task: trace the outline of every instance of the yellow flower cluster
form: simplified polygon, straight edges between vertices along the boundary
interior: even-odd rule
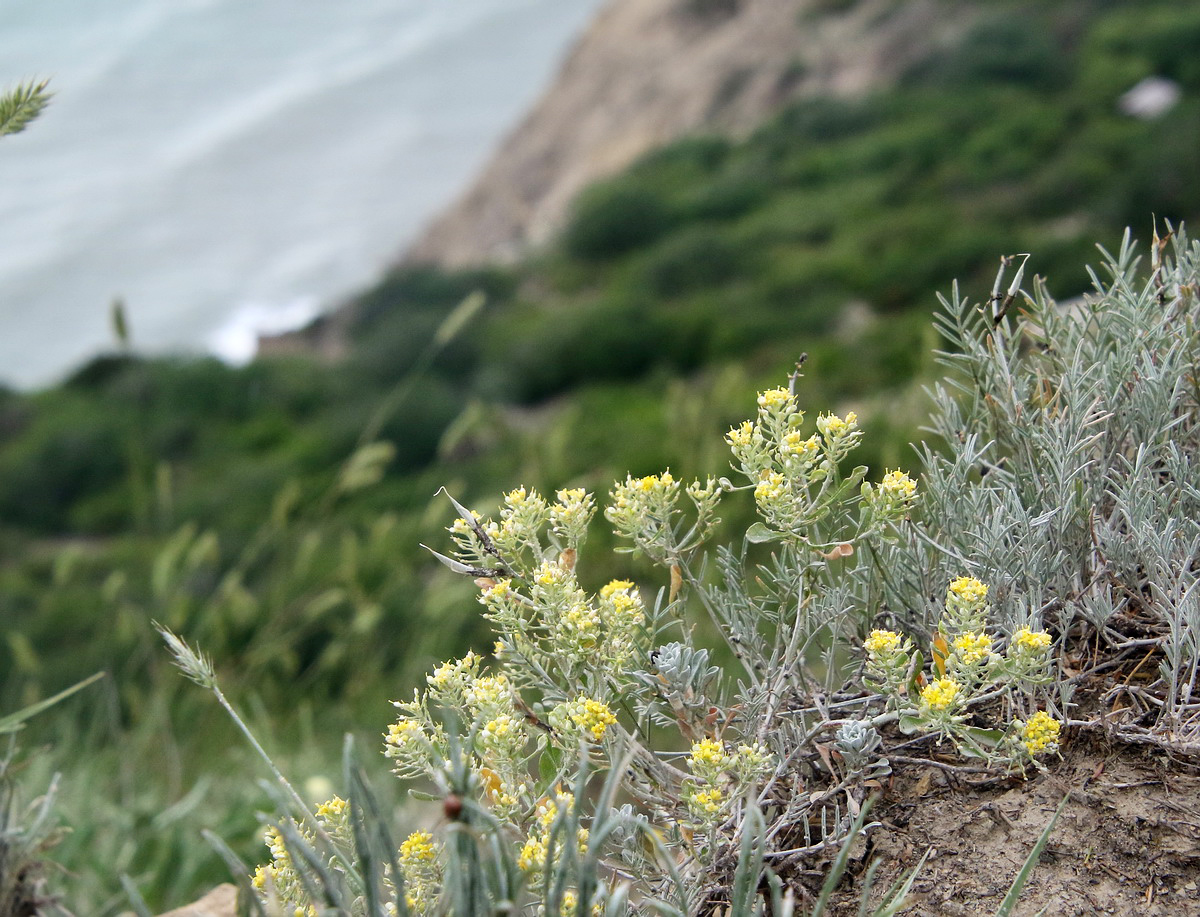
[[[951,582],[947,590],[944,613],[940,627],[941,631],[950,638],[969,633],[981,631],[986,625],[987,614],[986,602],[990,588],[978,579],[968,576],[961,576]]]
[[[906,516],[916,498],[917,484],[905,471],[895,469],[886,472],[879,485],[863,484],[862,494],[875,522],[885,524],[899,521]]]
[[[725,765],[732,773],[739,784],[744,786],[761,779],[773,766],[774,758],[764,745],[758,742],[751,744],[741,744],[726,758]]]
[[[864,647],[870,655],[875,656],[889,655],[899,649],[901,642],[900,634],[890,631],[877,629],[872,631],[864,643]]]
[[[603,649],[603,657],[615,675],[621,672],[635,655],[645,622],[644,606],[634,584],[626,580],[613,580],[601,589],[598,596],[599,603],[598,614],[604,626],[605,638]]]
[[[512,584],[510,579],[501,579],[493,583],[484,590],[484,594],[487,598],[496,599],[501,599],[506,597],[512,593]]]
[[[545,869],[548,853],[550,833],[548,829],[529,837],[524,843],[517,859],[517,865],[524,872],[540,872]],[[579,833],[579,841],[581,853],[586,849],[588,834],[587,830],[580,828]]]
[[[561,917],[575,917],[578,907],[578,897],[575,891],[569,890],[564,892],[561,900],[560,909]]]
[[[569,732],[573,726],[575,732],[594,742],[599,742],[603,739],[608,727],[616,723],[617,719],[606,703],[581,695],[574,700],[560,704],[550,714],[552,725]]]
[[[490,743],[502,742],[513,735],[516,730],[516,726],[513,717],[507,714],[503,714],[485,723],[481,733],[481,739],[485,744]]]
[[[578,726],[591,734],[596,741],[602,740],[608,727],[616,723],[616,718],[607,705],[602,702],[591,699],[583,699],[583,709],[581,714],[574,715],[573,719]]]
[[[336,821],[345,815],[349,808],[349,803],[345,800],[337,796],[318,806],[316,812],[317,817],[327,821]]]
[[[1056,751],[1062,725],[1045,711],[1037,711],[1023,726],[1021,732],[1023,744],[1032,756],[1047,751]]]
[[[524,872],[541,872],[546,866],[550,835],[560,811],[571,812],[575,805],[574,796],[568,792],[560,792],[554,798],[546,797],[538,803],[535,810],[535,822],[531,833],[524,843],[517,859],[517,866]],[[585,854],[590,835],[587,829],[580,827],[577,833],[577,842],[580,855]]]
[[[595,649],[599,641],[603,623],[597,610],[585,601],[573,605],[564,612],[559,620],[557,630],[564,651],[569,648],[576,657],[581,653]]]
[[[633,582],[625,580],[613,580],[600,589],[600,596],[607,599],[612,597],[617,594],[624,594],[628,595],[636,586]]]
[[[482,657],[470,650],[462,659],[455,661],[447,661],[438,666],[433,673],[427,676],[427,681],[430,687],[441,692],[457,690],[462,690],[467,682],[473,680],[477,673]]]
[[[867,654],[866,664],[867,684],[873,690],[880,691],[886,696],[888,705],[899,705],[908,694],[908,684],[911,677],[910,662],[913,647],[911,641],[899,633],[884,629],[874,629],[864,641],[864,648]]]
[[[676,481],[668,470],[659,475],[651,475],[636,479],[632,479],[629,483],[632,489],[647,493],[666,490],[674,486]]]
[[[798,430],[792,430],[785,435],[780,445],[780,451],[786,456],[798,457],[804,460],[814,460],[820,450],[820,440],[815,434],[805,438]]]
[[[486,787],[490,799],[498,809],[511,809],[518,805],[522,796],[528,791],[528,785],[524,783],[514,785],[498,780],[493,785]]]
[[[728,792],[737,793],[762,777],[772,764],[772,756],[761,743],[739,744],[732,753],[721,739],[705,738],[692,744],[687,762],[693,777],[686,799],[691,812],[700,820],[707,820],[720,811]]]
[[[941,678],[925,686],[921,692],[921,700],[929,709],[941,711],[949,709],[956,702],[960,689],[959,683],[949,678]]]
[[[560,584],[566,579],[566,572],[558,563],[543,563],[538,569],[534,576],[535,581],[540,585],[545,586],[552,586]]]
[[[531,499],[529,493],[525,487],[521,486],[504,495],[504,501],[507,506],[513,509],[519,508],[527,503]],[[535,494],[533,499],[538,499]]]
[[[400,847],[400,866],[405,886],[406,902],[410,910],[420,914],[432,912],[439,895],[439,888],[441,881],[437,847],[430,832],[419,830],[409,835]]]
[[[760,407],[769,410],[777,409],[783,407],[793,407],[795,402],[794,397],[787,389],[781,388],[777,388],[764,391],[758,394],[757,402]]]
[[[469,514],[474,525],[470,524],[466,518],[458,517],[447,529],[453,537],[459,548],[464,553],[477,555],[481,548],[481,543],[476,531],[482,531],[485,536],[494,540],[501,535],[501,529],[495,522],[484,518],[479,512],[472,510]]]
[[[561,900],[560,913],[561,917],[577,917],[579,904],[577,891],[570,889],[564,892]],[[603,904],[599,901],[595,901],[592,905],[590,910],[592,917],[601,917],[604,911]]]
[[[251,883],[256,890],[265,894],[269,891],[276,896],[282,904],[294,905],[304,899],[296,897],[299,893],[296,887],[297,878],[282,835],[278,828],[271,826],[264,831],[264,841],[271,854],[272,862],[268,865],[257,866],[251,878]]]
[[[514,617],[519,617],[526,606],[526,599],[514,589],[512,581],[506,578],[494,581],[490,580],[479,581],[483,587],[478,600],[487,610],[487,616],[498,623],[511,621]]]
[[[754,496],[757,503],[764,506],[779,502],[787,496],[788,492],[787,480],[781,473],[772,471],[766,473],[755,487]]]
[[[398,749],[403,748],[411,742],[424,736],[421,724],[413,718],[405,717],[389,725],[387,734],[385,734],[385,745]]]
[[[990,656],[992,648],[992,638],[985,633],[959,635],[953,642],[953,648],[958,657],[964,664],[973,665],[985,660]]]
[[[436,849],[433,842],[433,835],[427,831],[419,830],[410,834],[400,846],[400,856],[402,865],[407,866],[430,862],[436,858]]]
[[[744,421],[739,425],[730,429],[726,436],[726,441],[734,448],[743,448],[749,446],[753,440],[757,431],[755,425],[752,421]]]
[[[723,801],[723,793],[718,787],[708,787],[710,788],[695,791],[688,799],[689,806],[695,814],[701,817],[706,817],[714,815],[720,812]]]
[[[1041,651],[1049,648],[1051,644],[1051,637],[1049,633],[1031,630],[1027,627],[1021,627],[1013,637],[1013,645],[1023,650],[1030,651]]]
[[[612,491],[612,506],[605,511],[605,515],[611,517],[615,510],[618,514],[623,510],[641,513],[653,504],[654,499],[670,499],[678,489],[678,484],[669,470],[660,474],[649,474],[643,478],[626,477],[623,483],[618,480]]]
[[[548,837],[543,834],[538,834],[527,839],[518,855],[517,864],[520,869],[525,872],[539,871],[543,869],[548,851]]]
[[[634,596],[624,593],[618,593],[610,597],[611,606],[616,615],[624,619],[634,619],[640,622],[643,617],[639,599]]]
[[[576,547],[586,536],[586,528],[594,513],[595,505],[592,495],[581,489],[562,489],[557,491],[556,496],[558,502],[550,508],[550,518],[554,531],[565,539],[568,547]]]
[[[689,770],[704,786],[709,786],[720,781],[730,762],[724,743],[715,739],[705,738],[692,744],[688,762]]]
[[[895,499],[906,500],[915,495],[917,484],[911,479],[907,473],[897,469],[886,472],[879,486],[880,491],[886,496]]]
[[[617,482],[611,492],[610,503],[603,516],[614,525],[614,533],[632,541],[635,547],[657,562],[664,562],[695,545],[707,534],[713,523],[712,513],[722,491],[716,478],[709,478],[703,482],[696,480],[685,486],[668,472],[641,478],[627,477],[625,483]],[[680,512],[690,512],[680,506],[680,497],[685,492],[695,509],[695,523],[682,543],[678,541]]]
[[[281,832],[276,827],[268,827],[264,833],[264,841],[275,861],[287,864],[289,857]]]
[[[770,764],[772,759],[771,755],[761,743],[756,742],[752,744],[740,744],[736,750],[737,760],[746,771],[758,771]]]
[[[575,798],[571,792],[558,792],[555,797],[546,797],[539,801],[536,807],[536,819],[541,828],[547,830],[551,828],[561,809],[569,813],[574,810]]]
[[[556,498],[564,511],[569,511],[575,510],[582,506],[588,499],[588,495],[586,491],[580,487],[576,489],[561,489],[556,492]]]
[[[953,597],[965,605],[974,606],[982,605],[988,596],[989,587],[976,578],[964,576],[956,579],[949,584],[948,597]]]
[[[476,714],[489,714],[495,711],[505,711],[512,708],[515,692],[507,676],[503,674],[481,676],[470,683],[465,690],[465,700]]]
[[[411,777],[423,773],[445,743],[444,731],[441,724],[430,722],[419,698],[411,702],[393,701],[393,705],[403,711],[390,726],[384,736],[384,755],[395,762],[393,769],[397,775]]]
[[[819,416],[816,422],[818,430],[828,439],[844,436],[854,431],[857,427],[857,416],[855,412],[849,412],[844,419],[832,413]]]
[[[463,517],[456,518],[448,530],[451,534],[458,535],[466,535],[472,532],[472,528]],[[479,522],[482,518],[481,514],[472,509],[471,514],[475,522]]]
[[[689,762],[693,768],[710,768],[714,767],[718,769],[723,766],[726,759],[726,755],[723,742],[706,738],[692,745]]]

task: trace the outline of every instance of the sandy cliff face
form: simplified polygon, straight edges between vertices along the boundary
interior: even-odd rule
[[[611,0],[574,48],[548,92],[504,142],[473,187],[412,246],[404,260],[455,266],[510,260],[549,238],[565,221],[573,198],[588,184],[622,169],[645,152],[687,133],[702,131],[741,133],[752,128],[783,103],[800,95],[860,93],[889,81],[932,44],[962,28],[969,5],[936,0]]]

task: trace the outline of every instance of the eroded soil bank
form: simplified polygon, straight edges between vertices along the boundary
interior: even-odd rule
[[[871,834],[860,861],[859,875],[840,889],[838,915],[856,914],[865,865],[877,857],[880,862],[874,888],[883,890],[916,864],[928,848],[931,853],[914,885],[905,914],[924,917],[993,916],[1030,851],[1066,794],[1071,794],[1016,910],[1018,915],[1200,915],[1200,768],[1158,749],[1111,742],[1099,731],[1075,731],[1064,745],[1061,759],[1051,762],[1044,773],[1031,772],[1027,778],[977,779],[975,775],[927,764],[899,765],[873,818],[882,823]],[[962,764],[962,759],[947,757],[947,764]]]

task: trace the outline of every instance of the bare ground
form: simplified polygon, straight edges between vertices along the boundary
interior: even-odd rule
[[[872,818],[883,823],[871,833],[857,876],[839,890],[837,915],[856,914],[866,863],[879,859],[874,898],[916,864],[928,848],[931,852],[902,913],[914,917],[970,917],[995,914],[1030,850],[1068,792],[1070,797],[1014,914],[1065,917],[1080,915],[1200,915],[1200,773],[1195,764],[1173,759],[1160,750],[1110,743],[1101,733],[1076,731],[1066,737],[1061,759],[1051,762],[1043,773],[971,783],[970,776],[930,765],[909,765],[899,768]]]

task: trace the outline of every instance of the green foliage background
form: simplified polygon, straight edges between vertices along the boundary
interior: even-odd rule
[[[934,292],[957,277],[975,299],[985,296],[1000,254],[1032,252],[1031,266],[1061,299],[1084,292],[1095,240],[1113,245],[1127,224],[1146,238],[1153,217],[1177,221],[1200,216],[1200,12],[1174,2],[1091,2],[1062,5],[998,2],[960,42],[921,61],[894,87],[859,100],[813,99],[791,105],[744,140],[695,136],[670,145],[582,195],[559,241],[518,265],[459,272],[412,266],[393,271],[334,320],[350,345],[343,361],[281,356],[233,370],[212,360],[146,359],[122,353],[94,361],[51,390],[0,395],[0,709],[15,709],[102,669],[112,677],[29,727],[25,745],[52,744],[36,766],[67,769],[62,806],[75,831],[59,849],[76,876],[64,882],[89,914],[121,910],[116,874],[129,871],[154,907],[178,904],[224,877],[224,868],[199,839],[199,827],[214,827],[253,860],[254,808],[269,805],[250,778],[254,768],[212,702],[174,672],[150,623],[157,619],[213,655],[225,687],[300,780],[334,774],[342,731],[359,731],[370,748],[388,717],[387,699],[409,694],[429,665],[483,638],[473,594],[419,551],[420,542],[437,547],[453,512],[433,494],[443,484],[463,502],[487,510],[514,484],[605,490],[615,478],[670,468],[682,476],[725,470],[724,430],[745,416],[755,390],[776,383],[808,352],[800,399],[807,410],[855,408],[863,418],[873,473],[909,464],[933,337]],[[1183,100],[1157,121],[1136,121],[1117,112],[1117,96],[1150,74],[1178,80]],[[434,339],[459,302],[481,290],[487,303],[448,343]],[[360,452],[352,482],[345,470],[369,439],[391,442],[394,456]]]

